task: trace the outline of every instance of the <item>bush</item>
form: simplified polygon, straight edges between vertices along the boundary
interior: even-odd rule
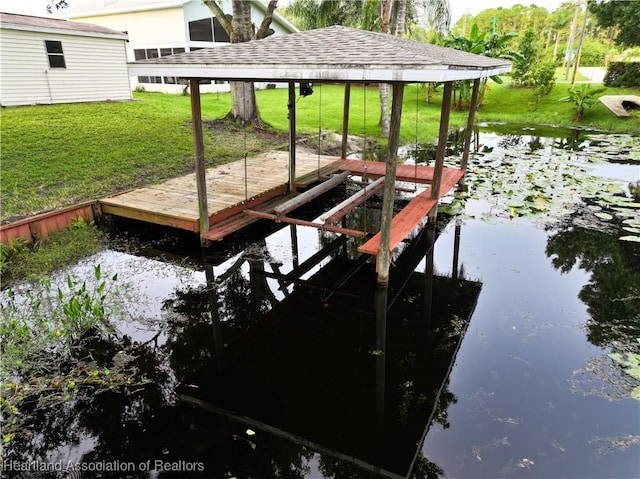
[[[591,39],[587,39],[583,42],[580,60],[580,65],[585,67],[592,66],[603,66],[605,61],[605,57],[608,53],[608,49],[604,44],[597,40]]]
[[[640,62],[612,62],[609,66],[603,82],[605,86],[622,87],[635,87],[640,86]]]
[[[551,92],[555,83],[555,74],[556,70],[555,63],[551,60],[538,61],[532,68],[531,73],[532,85],[537,96],[546,96]]]
[[[518,46],[518,51],[523,57],[515,62],[513,70],[511,75],[513,80],[517,85],[526,86],[533,86],[532,73],[532,67],[537,64],[540,55],[539,50],[539,46],[536,41],[536,33],[532,28],[528,28],[521,37]]]

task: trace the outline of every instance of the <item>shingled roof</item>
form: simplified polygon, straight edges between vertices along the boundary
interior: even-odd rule
[[[0,12],[0,23],[3,28],[31,31],[39,31],[47,33],[60,33],[80,35],[100,36],[127,39],[127,34],[123,32],[119,32],[111,29],[96,25],[87,23],[71,22],[66,20],[44,17],[5,13]]]
[[[209,78],[233,80],[284,80],[418,82],[445,81],[479,78],[505,73],[511,70],[511,64],[505,60],[487,57],[385,34],[360,30],[342,26],[334,26],[243,43],[233,44],[136,62],[129,64],[130,75],[175,76],[185,78]]]

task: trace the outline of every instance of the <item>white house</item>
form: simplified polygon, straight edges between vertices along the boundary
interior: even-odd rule
[[[229,42],[229,37],[218,20],[200,0],[92,0],[63,11],[62,15],[70,20],[88,22],[128,33],[129,39],[127,50],[129,61],[160,57],[183,52],[219,46]],[[132,87],[142,86],[148,91],[160,91],[170,93],[180,93],[183,87],[176,77],[145,76],[131,77]],[[299,30],[275,11],[271,26],[275,35],[288,34]],[[267,5],[264,1],[252,0],[252,21],[256,28],[261,24]],[[228,82],[213,82],[204,80],[201,91],[228,91]],[[231,18],[232,7],[231,0],[222,0],[221,6],[227,17]],[[267,84],[256,84],[259,89]]]
[[[128,35],[101,26],[50,18],[0,13],[0,106],[64,103],[131,99],[131,89],[129,81],[125,46]]]

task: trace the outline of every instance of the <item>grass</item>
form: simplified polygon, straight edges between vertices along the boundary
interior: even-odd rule
[[[80,220],[73,223],[66,229],[54,233],[32,245],[24,241],[17,240],[11,245],[0,245],[0,272],[4,286],[20,280],[33,280],[42,277],[55,270],[97,251],[102,246],[102,233],[92,224]]]
[[[3,108],[0,129],[2,144],[2,167],[0,174],[2,209],[1,218],[4,222],[151,183],[193,171],[193,147],[190,125],[190,97],[136,92],[134,102],[55,105]],[[573,123],[574,106],[557,100],[567,94],[568,84],[558,84],[550,95],[537,103],[531,90],[514,88],[489,82],[489,90],[475,120],[486,122],[505,122],[586,127],[615,132],[640,134],[640,115],[626,120],[617,119],[600,104],[588,110],[580,123]],[[286,148],[287,112],[287,89],[258,91],[258,103],[263,119],[276,130],[270,134],[217,124],[210,121],[224,116],[230,109],[229,94],[206,94],[202,96],[203,118],[211,124],[205,135],[205,152],[208,164],[219,164],[241,158],[245,154],[276,148]],[[341,131],[343,86],[315,85],[315,94],[297,100],[298,135],[315,137],[319,129]],[[429,104],[425,102],[426,88],[410,84],[405,90],[401,135],[403,143],[433,142],[437,136],[440,112],[441,88],[433,95]],[[378,89],[371,87],[352,87],[350,115],[350,134],[377,139],[380,134]],[[450,128],[465,126],[467,112],[451,112]],[[610,88],[604,94],[636,93],[629,90]]]

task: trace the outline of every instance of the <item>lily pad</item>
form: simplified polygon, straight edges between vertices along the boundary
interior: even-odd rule
[[[640,379],[640,367],[635,367],[637,368],[625,369],[625,371],[626,373],[632,376],[637,379]]]
[[[638,386],[632,390],[630,395],[631,397],[632,398],[637,400],[640,401],[640,386]]]
[[[640,228],[630,227],[626,227],[621,228],[625,231],[636,234],[640,234]]]
[[[622,241],[635,242],[640,242],[640,236],[630,235],[626,236],[623,236],[618,239]]]
[[[607,213],[601,212],[595,212],[594,215],[599,218],[605,221],[609,221],[613,219],[613,216]]]
[[[624,354],[615,352],[608,354],[608,357],[624,367],[633,368],[640,367],[640,356],[633,354]]]

